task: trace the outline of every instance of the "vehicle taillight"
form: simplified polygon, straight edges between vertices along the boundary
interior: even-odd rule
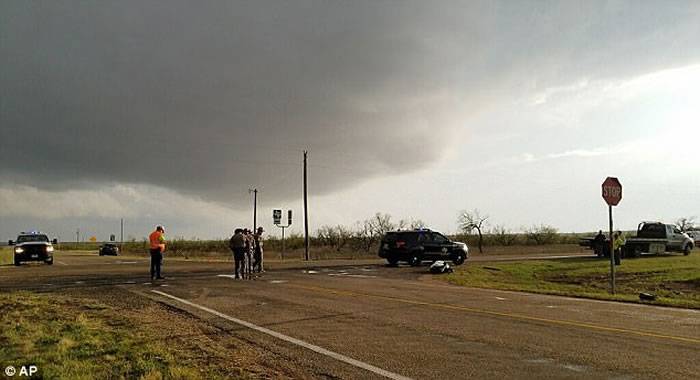
[[[403,241],[397,241],[396,243],[396,247],[399,248],[405,245],[406,243]]]

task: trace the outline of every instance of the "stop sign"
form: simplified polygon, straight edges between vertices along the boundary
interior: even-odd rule
[[[609,206],[617,206],[622,198],[622,185],[616,177],[609,177],[602,183],[602,196]]]

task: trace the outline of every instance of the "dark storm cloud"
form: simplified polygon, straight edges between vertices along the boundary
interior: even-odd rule
[[[296,197],[299,192],[301,149],[310,149],[313,174],[312,189],[321,194],[373,177],[408,172],[440,159],[445,151],[461,143],[453,137],[457,128],[479,128],[463,124],[469,114],[502,98],[584,78],[627,76],[667,66],[681,65],[699,57],[695,37],[700,34],[697,7],[690,3],[505,2],[427,3],[359,1],[181,2],[4,2],[0,6],[0,120],[1,124],[0,179],[51,189],[82,188],[112,182],[152,184],[224,203],[253,184],[266,189],[268,200]]]

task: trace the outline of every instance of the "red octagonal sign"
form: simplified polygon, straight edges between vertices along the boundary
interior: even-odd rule
[[[602,183],[602,196],[609,206],[617,206],[622,198],[622,186],[618,179],[614,177],[609,177]]]

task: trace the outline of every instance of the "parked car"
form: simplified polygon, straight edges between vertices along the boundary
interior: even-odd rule
[[[379,257],[384,258],[392,265],[396,265],[399,262],[406,262],[413,266],[417,266],[423,261],[451,260],[455,265],[461,265],[469,256],[469,249],[465,243],[451,241],[441,233],[427,229],[416,229],[418,230],[393,231],[386,233],[381,240],[379,248]]]
[[[103,243],[105,244],[100,245],[98,252],[99,256],[104,256],[106,255],[115,256],[119,255],[119,248],[117,244],[113,243]]]
[[[11,240],[8,242],[10,246],[14,246],[14,265],[19,266],[22,262],[35,261],[41,261],[49,265],[53,265],[53,253],[54,249],[53,245],[58,243],[57,239],[50,241],[47,235],[39,232],[33,231],[35,232],[21,232],[17,237],[15,241]]]
[[[658,222],[643,222],[638,225],[636,237],[627,238],[625,246],[625,256],[630,257],[638,257],[646,253],[682,252],[684,255],[688,255],[694,248],[696,242],[685,233],[681,232],[677,226]]]

